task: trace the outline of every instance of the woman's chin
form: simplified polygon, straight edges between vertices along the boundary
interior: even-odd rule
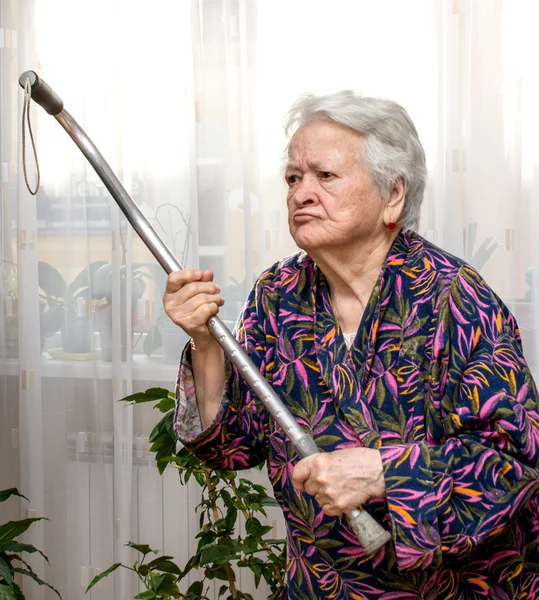
[[[314,252],[329,250],[334,251],[339,249],[343,242],[346,243],[342,235],[339,235],[339,232],[329,232],[317,228],[305,226],[301,226],[290,232],[294,241],[298,248],[310,254]]]
[[[298,238],[295,242],[299,249],[305,251],[314,261],[319,260],[323,256],[334,254],[337,250],[337,248],[334,244],[330,244],[326,241],[320,240],[306,239]]]
[[[317,245],[313,240],[307,237],[303,236],[295,236],[294,239],[296,246],[307,253],[311,250],[316,249]]]

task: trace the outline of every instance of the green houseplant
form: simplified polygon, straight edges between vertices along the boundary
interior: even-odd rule
[[[153,325],[148,332],[143,342],[143,351],[149,357],[153,355],[157,349],[163,347],[164,360],[177,361],[181,357],[181,353],[189,338],[180,328],[172,322],[161,306]],[[239,282],[230,276],[230,283],[222,287],[221,294],[225,300],[224,306],[220,308],[219,316],[231,331],[237,319],[240,307],[244,302],[247,294],[244,282]],[[163,270],[156,279],[158,289],[164,290],[166,286],[166,277]]]
[[[48,563],[48,558],[40,551],[31,545],[18,542],[16,539],[26,531],[37,521],[45,518],[39,517],[6,522],[0,525],[0,600],[24,600],[25,597],[15,579],[17,573],[31,578],[39,584],[47,586],[61,598],[59,592],[49,584],[40,579],[27,562],[21,557],[22,553],[32,554],[38,552]],[[15,487],[10,489],[0,490],[0,502],[5,502],[10,496],[18,496],[26,499]]]
[[[56,268],[45,262],[38,262],[38,283],[42,298],[46,301],[48,308],[46,313],[49,324],[48,331],[49,335],[58,331],[62,333],[62,346],[64,353],[85,354],[90,352],[92,347],[92,327],[90,306],[92,281],[98,269],[105,265],[104,261],[97,261],[84,268],[69,284]]]
[[[95,273],[92,282],[92,298],[98,301],[95,311],[96,328],[100,334],[102,358],[109,363],[112,359],[113,289],[116,274],[111,263],[104,263]],[[123,308],[120,312],[121,355],[122,360],[126,360],[127,344],[127,322],[128,316],[134,322],[136,311],[137,301],[141,299],[146,289],[146,280],[153,280],[158,269],[162,270],[160,266],[153,263],[133,262],[130,269],[131,283],[131,292],[130,303],[131,311],[129,315]],[[119,287],[120,295],[119,299],[122,307],[127,306],[128,270],[126,266],[122,265],[119,270]]]
[[[272,528],[262,524],[258,517],[266,514],[265,507],[278,505],[264,487],[239,477],[235,471],[224,471],[211,469],[203,465],[194,455],[184,448],[177,451],[177,442],[173,430],[174,408],[174,395],[163,388],[152,388],[122,399],[134,404],[153,402],[163,416],[151,432],[150,441],[158,469],[161,474],[168,465],[173,465],[178,471],[181,483],[185,484],[193,477],[202,489],[202,498],[196,509],[199,515],[200,532],[196,535],[198,542],[196,551],[182,568],[176,564],[171,556],[161,556],[148,561],[150,555],[156,552],[146,545],[131,542],[127,545],[143,555],[131,565],[116,563],[93,580],[88,587],[88,591],[100,580],[120,567],[133,571],[141,582],[144,590],[134,598],[157,600],[196,600],[207,599],[208,583],[213,580],[223,581],[218,593],[225,600],[252,600],[252,596],[237,588],[234,566],[249,569],[254,575],[256,587],[264,579],[271,591],[269,599],[276,600],[284,588],[285,556],[285,541],[267,537]],[[200,575],[199,579],[193,582],[184,593],[180,590],[182,581],[189,573],[196,570]],[[238,520],[241,514],[245,520],[245,536],[239,533]]]
[[[44,314],[47,320],[47,335],[62,331],[62,346],[64,353],[85,354],[91,351],[94,326],[92,301],[97,301],[97,309],[95,313],[98,329],[101,335],[101,346],[104,360],[111,360],[112,299],[114,274],[111,263],[104,261],[96,261],[85,267],[69,284],[58,270],[48,263],[38,262],[38,281],[42,299],[46,302],[48,309]],[[133,263],[131,271],[132,276],[131,285],[132,308],[136,308],[136,302],[143,296],[146,286],[145,279],[152,279],[152,270],[157,266],[144,263]],[[124,265],[119,272],[121,298],[125,299],[127,284],[127,271]],[[125,339],[125,322],[122,331]],[[125,355],[125,340],[122,346]]]
[[[2,260],[0,284],[0,294],[3,304],[3,320],[0,324],[2,340],[5,348],[6,358],[18,358],[19,354],[19,302],[18,279],[18,269],[17,264],[6,260]],[[47,337],[57,332],[61,326],[63,322],[58,313],[46,309],[47,305],[45,299],[39,298],[40,340],[42,349]]]

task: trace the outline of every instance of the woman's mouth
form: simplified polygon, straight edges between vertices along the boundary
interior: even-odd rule
[[[309,221],[315,218],[314,216],[309,214],[303,213],[297,213],[293,215],[293,220],[294,222],[298,222],[300,223]]]

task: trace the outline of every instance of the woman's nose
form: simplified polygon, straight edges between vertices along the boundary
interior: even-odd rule
[[[293,200],[299,205],[306,205],[316,203],[318,199],[316,187],[316,180],[308,176],[304,176],[295,187],[293,194]]]

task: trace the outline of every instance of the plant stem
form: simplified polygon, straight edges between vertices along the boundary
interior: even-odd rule
[[[230,592],[233,599],[237,599],[237,591],[235,585],[234,574],[232,569],[230,563],[227,563],[225,568],[226,568],[227,575],[229,583],[230,588]]]
[[[236,485],[235,480],[230,480],[229,484],[233,491],[236,497],[242,506],[241,511],[243,515],[246,520],[251,516],[249,512],[243,507],[243,500],[239,497],[238,492]],[[258,542],[260,546],[267,554],[273,554],[271,547],[261,540],[260,542]],[[277,565],[275,565],[273,570],[278,581],[282,578],[281,573]]]
[[[211,505],[214,521],[217,521],[220,517],[218,509],[215,503],[215,499],[212,496],[212,492],[216,491],[216,486],[212,483],[211,478],[208,472],[205,472],[204,474],[208,491],[208,497],[211,501]],[[237,591],[235,585],[234,574],[230,562],[227,562],[225,566],[226,571],[228,579],[230,591],[231,595],[234,600],[237,598]],[[222,529],[218,528],[218,533]]]

